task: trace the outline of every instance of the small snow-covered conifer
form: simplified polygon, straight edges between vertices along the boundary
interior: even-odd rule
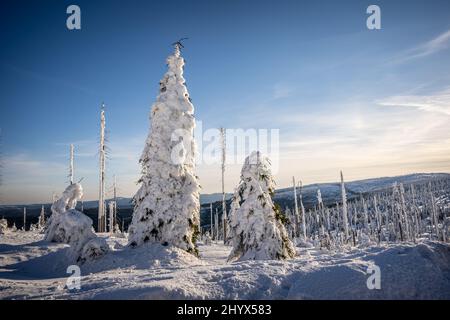
[[[40,230],[41,230],[45,228],[46,221],[45,214],[45,210],[43,205],[42,204],[40,215],[38,221],[38,226]]]
[[[273,203],[272,198],[274,191],[275,183],[270,170],[270,163],[268,159],[262,156],[260,152],[253,152],[245,161],[241,173],[241,180],[237,190],[241,202],[239,208],[232,214],[230,228],[233,236],[232,241],[233,247],[228,260],[252,260],[287,259],[295,256],[295,249],[287,234],[283,224],[284,217],[281,212],[278,206]]]

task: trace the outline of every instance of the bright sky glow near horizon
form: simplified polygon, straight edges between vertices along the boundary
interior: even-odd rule
[[[91,200],[98,198],[98,166],[99,112],[101,103],[105,101],[109,152],[107,178],[110,187],[114,173],[117,177],[120,196],[132,196],[137,189],[136,182],[140,173],[138,161],[148,133],[150,108],[158,93],[158,83],[166,71],[165,60],[172,50],[170,44],[181,37],[188,37],[182,54],[186,60],[185,76],[197,119],[202,121],[203,128],[280,129],[280,168],[275,177],[279,187],[290,187],[293,174],[305,183],[337,181],[341,168],[347,180],[425,172],[450,172],[450,4],[449,0],[333,1],[190,0],[186,1],[26,1],[2,1],[0,24],[0,115],[2,169],[1,204],[15,204],[49,202],[53,192],[60,194],[67,184],[69,144],[75,144],[76,180],[83,178],[84,199]],[[197,170],[203,193],[220,192],[220,167],[216,165],[200,165]],[[81,30],[69,31],[66,27],[66,7],[75,3],[81,7]],[[366,8],[372,4],[380,5],[382,30],[368,30]],[[226,191],[231,193],[239,180],[240,165],[226,167]]]

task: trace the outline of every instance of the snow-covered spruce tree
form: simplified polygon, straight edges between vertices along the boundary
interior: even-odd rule
[[[195,243],[199,233],[199,185],[195,172],[195,143],[193,135],[195,125],[194,108],[190,100],[183,76],[184,59],[180,55],[180,45],[176,43],[174,53],[167,58],[168,70],[160,83],[160,92],[151,110],[151,130],[148,136],[140,161],[142,168],[142,175],[139,181],[141,185],[134,197],[134,211],[132,221],[129,230],[129,245],[134,247],[147,242],[160,243],[164,245],[172,245],[185,250],[190,253],[197,254],[197,249]]]
[[[232,216],[230,227],[232,236],[233,234],[232,243],[233,247],[228,259],[229,261],[240,260],[254,260],[287,259],[295,256],[295,249],[283,225],[284,218],[278,206],[273,203],[272,198],[274,191],[275,184],[270,169],[270,164],[269,160],[258,152],[253,152],[245,161],[241,173],[241,180],[237,189],[241,201],[240,206]]]
[[[43,205],[42,205],[40,214],[38,219],[37,226],[39,231],[44,231],[46,223],[45,214],[45,210]]]
[[[295,217],[295,213],[292,213],[291,209],[288,207],[286,207],[285,212],[286,223],[285,226],[287,232],[290,239],[295,239],[296,235],[295,225],[296,221]]]
[[[231,245],[232,244],[232,240],[234,236],[233,233],[234,229],[231,229],[230,227],[232,219],[232,218],[239,209],[240,208],[241,198],[242,190],[240,190],[241,185],[239,185],[236,189],[231,200],[230,209],[230,210],[227,217],[227,227],[228,225],[227,232],[227,236],[225,240],[225,244],[227,245]]]

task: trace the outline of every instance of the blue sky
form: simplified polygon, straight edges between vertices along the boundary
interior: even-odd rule
[[[150,107],[157,95],[159,81],[166,70],[165,61],[174,40],[187,35],[183,55],[186,59],[185,76],[197,117],[205,128],[280,128],[280,170],[275,174],[279,187],[289,186],[293,174],[306,183],[338,180],[339,169],[343,169],[347,180],[419,172],[450,172],[450,5],[449,1],[258,1],[254,0],[156,1],[1,1],[0,50],[0,125],[2,132],[3,185],[1,193],[4,203],[24,203],[50,201],[53,190],[60,194],[67,183],[68,152],[70,143],[74,143],[76,150],[76,178],[83,178],[86,199],[95,199],[97,191],[99,105],[105,101],[110,152],[108,178],[116,173],[121,195],[129,196],[134,193],[139,172],[138,160],[148,131]],[[204,193],[219,192],[219,166],[200,165],[198,171]],[[66,27],[66,7],[75,3],[81,7],[81,30],[69,31]],[[382,30],[368,30],[366,9],[372,3],[381,7]],[[227,169],[226,189],[231,192],[238,181],[240,168],[236,165]]]

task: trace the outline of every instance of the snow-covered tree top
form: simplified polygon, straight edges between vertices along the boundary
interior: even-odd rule
[[[148,135],[146,146],[143,151],[140,161],[145,166],[148,161],[152,158],[156,160],[165,162],[170,159],[170,164],[174,165],[185,164],[193,168],[195,157],[195,145],[191,140],[195,128],[194,107],[190,100],[188,91],[185,85],[185,80],[183,76],[184,59],[181,57],[179,49],[176,47],[174,52],[167,59],[168,70],[160,82],[160,91],[156,101],[153,105],[150,116],[151,126],[151,134]],[[151,148],[159,149],[157,154],[150,151]],[[169,146],[164,149],[158,146]]]
[[[183,76],[184,60],[181,55],[178,47],[176,47],[174,53],[168,56],[167,60],[168,70],[164,77],[160,83],[160,93],[153,109],[158,109],[159,103],[170,103],[170,107],[176,108],[184,112],[192,114],[194,109],[192,104],[189,100],[189,95],[185,85],[185,80]]]
[[[275,190],[275,182],[273,179],[270,168],[270,161],[267,157],[262,155],[259,151],[254,151],[246,158],[243,166],[241,172],[241,179],[244,181],[249,181],[251,180],[258,181],[261,186],[263,192],[267,191],[271,193]]]

